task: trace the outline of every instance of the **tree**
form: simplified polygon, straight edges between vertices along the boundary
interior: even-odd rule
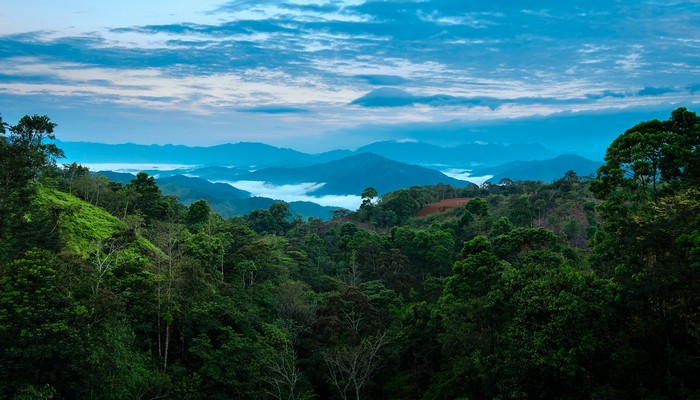
[[[0,271],[0,350],[0,393],[10,395],[28,385],[39,387],[48,384],[66,397],[85,397],[87,393],[80,394],[78,382],[88,373],[82,367],[87,311],[70,296],[65,294],[58,285],[60,264],[53,254],[42,250],[26,252],[18,259],[6,265]]]
[[[295,350],[286,342],[284,348],[276,357],[270,361],[270,374],[268,379],[271,389],[265,391],[273,398],[279,400],[295,400],[299,398],[298,391],[298,385],[302,375],[298,365],[298,360]]]
[[[202,228],[209,220],[211,212],[211,208],[208,203],[204,200],[201,199],[194,202],[189,206],[185,220],[186,224],[187,224],[190,231],[194,232]]]
[[[269,210],[255,209],[248,214],[244,217],[249,227],[259,234],[271,234],[277,232],[278,222]]]
[[[381,202],[381,207],[382,211],[392,211],[396,217],[398,223],[403,223],[411,216],[421,208],[415,198],[412,197],[409,190],[402,189],[396,192],[388,199]]]
[[[591,184],[592,192],[604,202],[597,207],[605,223],[595,236],[591,262],[597,273],[611,281],[617,288],[619,302],[615,308],[618,323],[613,337],[615,350],[611,357],[615,362],[608,372],[620,392],[634,393],[637,397],[695,397],[700,390],[691,377],[700,372],[698,336],[700,298],[696,295],[700,278],[692,260],[699,243],[687,239],[694,237],[700,223],[700,204],[698,200],[698,146],[700,142],[700,129],[697,116],[682,107],[673,112],[670,121],[644,121],[620,135],[608,149],[604,164]],[[637,376],[636,383],[625,385],[620,378],[629,374]]]
[[[698,155],[700,148],[700,121],[695,113],[682,107],[673,111],[671,118],[666,121],[652,120],[639,123],[616,138],[606,151],[605,164],[599,168],[597,176],[591,184],[591,190],[600,198],[618,197],[623,200],[643,201],[647,199],[656,200],[661,191],[668,191],[680,186],[684,187],[700,182],[700,163]]]
[[[272,216],[276,222],[277,227],[275,233],[282,235],[286,233],[291,228],[291,224],[289,220],[292,216],[291,212],[290,212],[288,203],[284,202],[274,202],[269,207],[269,211]]]
[[[125,216],[129,207],[135,210],[141,212],[146,219],[147,223],[157,219],[162,219],[166,216],[167,205],[156,182],[154,177],[150,176],[144,172],[139,172],[136,177],[129,182],[124,188],[125,194],[128,200],[125,209]],[[133,204],[128,204],[130,200]]]
[[[368,202],[371,202],[373,198],[377,197],[378,193],[376,189],[372,187],[368,187],[363,190],[363,191],[361,195],[364,203],[365,198]]]
[[[69,164],[63,164],[63,168],[62,175],[67,183],[68,185],[68,194],[74,194],[74,183],[79,179],[84,177],[89,174],[89,169],[75,162]]]
[[[367,221],[371,220],[373,215],[374,205],[372,201],[378,194],[377,190],[372,187],[366,187],[361,194],[362,202],[359,209],[359,219],[362,221]]]
[[[508,234],[514,227],[512,222],[506,217],[502,217],[494,222],[489,233],[491,237],[496,237],[502,235]]]
[[[328,369],[328,379],[337,390],[343,400],[353,399],[358,400],[361,398],[362,391],[376,370],[382,359],[380,352],[388,342],[387,333],[383,332],[364,339],[356,346],[337,348],[327,352],[324,356],[324,360]]]
[[[26,217],[30,212],[32,200],[36,187],[35,183],[42,171],[55,165],[55,159],[63,156],[63,152],[53,143],[44,143],[44,139],[56,139],[52,132],[56,125],[46,116],[28,115],[21,118],[15,126],[9,126],[5,123],[0,123],[0,196],[0,261],[12,255],[19,254],[23,251],[32,247],[32,244],[18,238],[17,233],[27,231],[31,223]]]
[[[173,324],[177,315],[181,311],[178,293],[178,285],[182,278],[182,254],[180,247],[186,236],[182,225],[169,222],[156,221],[150,230],[152,242],[157,245],[162,252],[155,252],[156,297],[157,303],[156,313],[158,337],[157,341],[158,349],[158,355],[163,358],[163,371],[167,370]]]

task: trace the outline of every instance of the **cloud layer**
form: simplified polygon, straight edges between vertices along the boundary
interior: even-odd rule
[[[500,4],[454,0],[292,0],[205,2],[190,5],[161,1],[148,3],[125,0],[118,7],[107,5],[86,7],[83,2],[63,1],[60,7],[46,0],[31,5],[16,1],[0,12],[0,99],[3,116],[10,120],[24,114],[38,112],[64,117],[65,140],[90,138],[97,141],[121,141],[213,144],[221,141],[256,140],[282,144],[310,142],[318,145],[329,137],[324,133],[376,124],[394,125],[420,123],[437,124],[538,117],[566,113],[596,113],[626,109],[668,110],[681,104],[691,108],[700,101],[700,32],[694,22],[700,19],[700,2],[610,1],[594,0],[581,4],[544,2],[542,8],[515,2]],[[105,126],[105,113],[124,124]],[[335,138],[325,146],[349,146]],[[151,126],[143,122],[149,116],[162,122]],[[156,127],[170,131],[170,136],[157,132]],[[47,18],[29,18],[44,12]]]

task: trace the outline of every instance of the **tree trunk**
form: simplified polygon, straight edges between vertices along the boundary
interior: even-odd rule
[[[163,370],[166,371],[168,363],[168,355],[170,338],[171,328],[171,324],[168,322],[166,325],[165,339],[164,358]]]

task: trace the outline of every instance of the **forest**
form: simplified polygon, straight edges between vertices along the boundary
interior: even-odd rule
[[[56,125],[47,116],[27,115],[13,125],[2,123],[0,143],[0,398],[18,399],[638,399],[700,398],[700,209],[700,118],[685,108],[677,108],[667,120],[643,121],[623,132],[608,147],[604,163],[595,176],[577,176],[573,171],[550,183],[504,179],[500,183],[460,188],[443,185],[405,188],[378,198],[375,188],[364,189],[362,205],[354,212],[337,211],[330,221],[293,216],[283,201],[240,217],[222,218],[203,199],[184,206],[175,197],[163,195],[153,177],[141,172],[129,184],[114,183],[78,164],[56,165],[63,152],[53,142]],[[469,198],[465,205],[419,218],[413,215],[425,205],[449,198]]]

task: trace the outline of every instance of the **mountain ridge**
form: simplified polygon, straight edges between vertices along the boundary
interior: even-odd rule
[[[468,186],[469,182],[454,179],[436,170],[392,160],[373,153],[359,153],[341,159],[307,167],[295,168],[288,168],[276,167],[259,170],[240,176],[238,180],[264,181],[275,184],[326,183],[311,193],[315,195],[332,195],[359,194],[367,187],[373,187],[381,194],[399,189],[417,185],[429,185],[441,183],[456,186]]]
[[[584,157],[574,154],[565,154],[547,160],[515,161],[496,166],[473,170],[471,173],[476,176],[493,175],[493,177],[487,180],[493,183],[498,183],[501,179],[506,178],[513,180],[537,180],[545,182],[550,182],[564,176],[567,171],[572,170],[580,176],[587,176],[595,173],[602,162],[590,160]]]
[[[455,167],[462,167],[480,165],[494,165],[510,161],[544,159],[550,158],[558,154],[542,145],[534,143],[516,143],[507,145],[495,143],[467,143],[452,147],[444,147],[423,142],[386,140],[374,142],[360,147],[353,151],[344,149],[339,149],[313,154],[256,142],[243,142],[222,144],[208,147],[177,145],[143,145],[131,143],[121,144],[112,144],[85,142],[57,142],[66,154],[66,160],[82,163],[153,163],[201,166],[233,166],[245,168],[292,167],[302,167],[327,162],[362,153],[371,152],[392,160],[417,165],[441,165]]]

